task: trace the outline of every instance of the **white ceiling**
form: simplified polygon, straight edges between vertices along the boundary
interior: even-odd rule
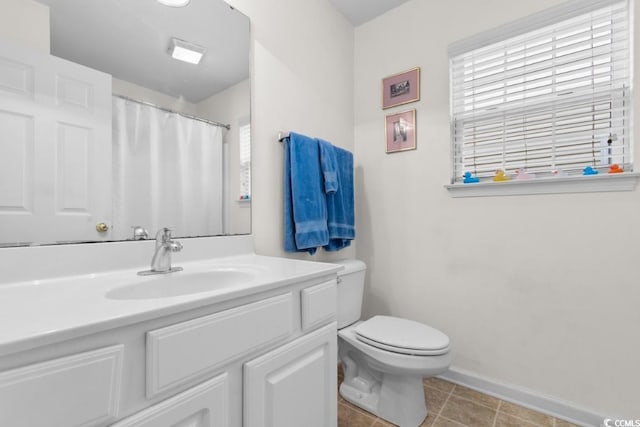
[[[247,18],[220,0],[192,0],[188,6],[183,8],[172,8],[161,5],[155,0],[37,0],[50,7],[51,35],[51,54],[109,73],[119,79],[131,82],[175,97],[196,103],[216,93],[249,77],[250,24]],[[166,53],[171,36],[204,46],[208,50],[199,66],[174,60]]]
[[[398,6],[409,0],[329,0],[335,7],[339,11],[355,26],[358,26],[373,19]]]

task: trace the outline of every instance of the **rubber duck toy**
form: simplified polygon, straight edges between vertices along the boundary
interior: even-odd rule
[[[510,177],[506,175],[504,171],[500,169],[498,169],[493,179],[494,182],[501,182],[508,181],[511,179]]]
[[[610,174],[619,173],[623,173],[624,171],[623,167],[622,169],[618,164],[614,164],[612,165],[611,165],[609,170],[608,173]]]
[[[471,172],[465,172],[463,176],[463,183],[479,183],[479,178],[477,177],[472,176]]]
[[[535,174],[531,174],[525,171],[527,170],[523,169],[519,169],[517,170],[516,171],[516,180],[528,180],[533,179],[535,178]]]
[[[587,176],[588,175],[597,175],[598,173],[598,171],[594,169],[590,166],[588,166],[583,169],[583,175]]]

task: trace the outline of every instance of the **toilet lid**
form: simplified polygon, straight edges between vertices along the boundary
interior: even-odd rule
[[[410,320],[387,316],[375,316],[359,325],[354,329],[357,339],[378,348],[398,353],[412,355],[438,355],[448,352],[449,338],[443,333],[426,325]]]

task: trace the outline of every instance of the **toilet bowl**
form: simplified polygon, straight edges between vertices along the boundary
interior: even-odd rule
[[[344,270],[338,274],[338,340],[339,358],[343,365],[344,379],[340,387],[340,394],[346,400],[359,407],[401,427],[416,427],[420,425],[428,413],[425,401],[422,379],[440,374],[447,370],[450,364],[449,339],[444,333],[418,322],[391,316],[375,316],[365,321],[360,320],[366,266],[360,260],[345,260],[337,263],[344,265]]]

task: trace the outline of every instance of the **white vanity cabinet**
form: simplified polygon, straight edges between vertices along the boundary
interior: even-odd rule
[[[0,356],[0,426],[25,427],[209,427],[300,426],[335,427],[337,423],[337,350],[335,273],[288,284],[277,288],[162,316],[15,354]]]
[[[335,321],[337,296],[336,281],[332,280],[313,286],[305,287],[300,293],[301,328],[306,334],[292,342],[277,348],[244,364],[243,373],[244,386],[243,419],[243,427],[268,427],[272,426],[285,427],[335,427],[337,423],[337,325]]]

